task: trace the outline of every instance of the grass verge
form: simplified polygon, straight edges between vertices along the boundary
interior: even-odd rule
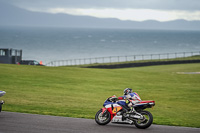
[[[71,67],[55,67],[33,66],[14,65],[0,64],[0,90],[3,90],[7,92],[5,96],[0,98],[6,101],[6,103],[3,107],[3,111],[21,112],[38,114],[85,118],[93,119],[97,111],[101,108],[104,101],[107,97],[114,95],[121,96],[124,88],[130,87],[141,96],[142,100],[156,100],[156,107],[151,111],[154,117],[154,123],[157,124],[179,126],[196,127],[200,127],[200,97],[200,74],[179,74],[176,72],[200,72],[200,63],[195,64],[173,65],[154,66],[120,69],[95,69]]]

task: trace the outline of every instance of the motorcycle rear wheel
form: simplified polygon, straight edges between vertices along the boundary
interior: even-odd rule
[[[136,127],[141,129],[145,129],[149,127],[150,127],[153,122],[153,118],[152,114],[148,111],[142,111],[138,113],[142,114],[145,118],[145,120],[137,120],[135,121],[135,125]]]
[[[96,113],[95,118],[96,123],[100,125],[104,125],[108,124],[111,120],[111,114],[107,111],[103,113],[105,114],[102,113],[102,109],[101,109]]]

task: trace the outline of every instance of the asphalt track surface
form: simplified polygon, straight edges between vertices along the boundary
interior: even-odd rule
[[[134,126],[132,125],[118,124],[113,124],[111,123],[105,126],[101,126],[97,124],[96,124],[95,120],[89,119],[73,118],[43,115],[28,114],[22,113],[4,112],[4,111],[0,113],[0,133],[200,133],[200,128],[193,128],[181,127],[167,126],[155,125],[151,125],[151,127],[147,129],[138,129]]]

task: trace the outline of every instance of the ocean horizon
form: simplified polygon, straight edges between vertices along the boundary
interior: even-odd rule
[[[66,60],[73,59],[94,58],[98,57],[121,56],[130,55],[153,54],[182,52],[200,51],[200,31],[193,31],[151,30],[145,30],[123,29],[106,29],[84,28],[42,28],[36,27],[32,28],[24,27],[0,27],[0,48],[5,48],[22,49],[23,53],[23,59],[32,60],[43,61],[44,64],[57,60]]]

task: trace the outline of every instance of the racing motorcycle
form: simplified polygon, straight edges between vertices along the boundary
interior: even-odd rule
[[[1,102],[0,100],[0,113],[2,109],[2,106],[4,103],[3,99]],[[0,91],[0,96],[1,98],[4,94],[5,95],[6,92],[4,91]]]
[[[155,107],[155,101],[141,101],[135,104],[132,104],[131,108],[129,108],[129,111],[125,110],[125,109],[127,106],[126,100],[110,101],[110,97],[106,100],[105,101],[103,105],[105,107],[101,109],[96,113],[95,118],[96,123],[100,125],[105,125],[109,123],[110,122],[120,124],[134,124],[137,128],[144,129],[150,127],[153,121],[153,117],[151,113],[148,111],[147,111],[143,109],[149,108],[153,108],[154,105]],[[137,93],[133,93],[139,98],[140,99],[139,95]],[[130,101],[128,102],[132,102],[134,101]]]

